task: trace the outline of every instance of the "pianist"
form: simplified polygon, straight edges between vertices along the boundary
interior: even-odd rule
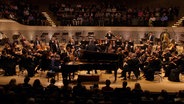
[[[86,46],[86,50],[88,51],[99,52],[100,50],[100,49],[94,42],[94,40],[90,40],[89,44]],[[97,70],[95,70],[95,74],[97,74]],[[90,71],[88,71],[87,74],[90,74]]]

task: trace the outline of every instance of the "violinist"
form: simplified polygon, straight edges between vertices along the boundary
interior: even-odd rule
[[[2,49],[2,54],[1,59],[3,60],[2,65],[2,69],[4,69],[5,73],[4,75],[7,76],[11,76],[16,74],[15,68],[16,68],[17,61],[15,57],[15,53],[13,51],[12,46],[11,48],[10,44],[5,44],[5,46],[3,50]]]
[[[56,37],[52,36],[51,40],[49,42],[50,51],[52,52],[56,51],[54,49]]]
[[[15,68],[16,64],[16,62],[15,58],[12,54],[8,54],[5,50],[2,50],[1,60],[3,60],[2,63],[2,69],[5,71],[4,76],[11,76],[16,74]]]
[[[147,60],[147,64],[145,64],[144,70],[144,74],[146,78],[146,80],[153,81],[154,79],[154,75],[155,71],[160,71],[161,69],[161,65],[162,67],[161,61],[158,57],[158,54],[157,53],[153,53],[152,56],[148,57]]]
[[[130,75],[133,70],[134,76],[135,74],[136,79],[138,79],[140,75],[139,67],[140,63],[138,59],[139,58],[137,58],[135,53],[130,53],[129,56],[126,57],[123,64],[123,71],[122,75],[124,78],[125,81],[127,77],[126,78],[126,73],[127,71],[129,75],[128,78],[130,78]]]
[[[172,69],[174,69],[179,65],[177,64],[178,58],[176,54],[171,54],[170,58],[169,56],[169,61],[167,66],[165,68],[165,77],[169,77],[170,74]]]
[[[51,52],[47,51],[43,51],[41,57],[40,65],[39,65],[41,69],[41,71],[44,71],[49,70],[49,64],[47,63],[50,63],[51,59],[50,55],[51,57]]]
[[[41,46],[41,42],[40,37],[36,36],[34,43],[34,49],[36,49],[41,48],[38,46]]]
[[[179,62],[182,61],[178,58],[181,58],[176,55],[172,55],[171,59],[170,57],[170,62],[167,68],[166,73],[168,73],[168,80],[176,82],[177,82],[181,81],[179,79],[179,74],[181,71],[182,69],[183,71],[182,67],[183,69],[182,65],[183,67],[183,62]]]
[[[125,57],[123,56],[125,56],[123,52],[122,48],[119,47],[116,52],[116,53],[118,56],[118,61],[119,59],[118,63],[118,67],[122,70],[121,74],[122,74],[120,77],[125,77],[123,75],[123,62]]]
[[[122,40],[120,36],[117,36],[115,42],[115,50],[116,52],[118,48],[122,48]]]
[[[165,77],[168,77],[169,76],[169,72],[171,71],[168,71],[168,67],[170,63],[170,57],[172,56],[169,50],[164,50],[164,52],[162,54],[162,65],[165,72]]]

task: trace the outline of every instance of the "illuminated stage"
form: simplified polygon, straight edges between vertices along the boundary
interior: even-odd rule
[[[87,36],[89,32],[94,32],[96,38],[104,38],[104,34],[105,34],[110,30],[114,33],[118,35],[121,35],[125,40],[130,38],[134,40],[136,44],[139,44],[140,40],[140,39],[144,37],[145,32],[149,32],[152,31],[155,35],[158,39],[159,38],[161,33],[165,30],[166,30],[171,34],[171,38],[176,40],[175,41],[179,43],[179,39],[183,40],[182,33],[183,35],[183,28],[181,27],[176,28],[168,27],[97,27],[99,26],[91,27],[82,27],[84,26],[78,27],[73,26],[55,27],[56,28],[49,26],[25,26],[9,20],[1,20],[0,23],[0,31],[6,34],[7,37],[11,37],[16,34],[20,32],[22,34],[29,40],[34,40],[36,35],[40,36],[44,33],[48,33],[47,41],[51,39],[50,38],[53,34],[57,32],[62,34],[66,32],[67,33],[69,37],[74,35],[77,32],[81,32],[83,36]],[[127,80],[128,82],[128,86],[132,88],[133,88],[135,83],[137,82],[141,84],[143,90],[149,90],[155,92],[159,92],[163,89],[164,89],[170,92],[176,92],[180,90],[184,90],[184,82],[173,82],[169,81],[166,77],[160,81],[156,78],[158,80],[154,81],[146,81],[144,77],[139,80]],[[105,82],[106,79],[110,79],[112,83],[111,85],[113,88],[120,87],[122,86],[122,82],[123,82],[122,78],[121,78],[117,78],[117,82],[113,83],[114,79],[114,74],[105,74],[105,71],[97,71],[100,75],[99,87],[105,86],[104,82]],[[9,79],[13,78],[17,79],[17,83],[23,83],[23,79],[24,77],[23,75],[9,76],[4,76],[2,75],[4,74],[0,75],[0,85],[8,84],[7,83],[11,80]],[[46,72],[43,72],[45,73],[34,75],[36,76],[32,77],[30,83],[32,84],[35,79],[40,79],[43,86],[47,86],[49,83],[47,78],[46,77]],[[83,84],[88,88],[96,82],[84,82]],[[63,85],[61,76],[61,74],[59,79],[56,83],[56,85],[61,86]],[[183,52],[183,47],[179,48],[178,48],[179,53]],[[118,70],[118,77],[120,76],[120,74],[121,70]],[[86,71],[82,71],[78,73],[81,73],[86,74]],[[75,83],[71,83],[71,86],[75,85]],[[75,80],[77,79],[77,75],[76,74]]]

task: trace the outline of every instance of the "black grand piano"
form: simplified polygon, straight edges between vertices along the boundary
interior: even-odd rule
[[[71,81],[70,76],[70,74],[76,72],[80,70],[85,70],[87,71],[96,69],[97,70],[113,70],[114,72],[114,76],[115,80],[113,81],[116,81],[117,77],[118,64],[119,60],[119,56],[116,54],[108,53],[96,52],[90,51],[82,50],[80,51],[79,60],[75,61],[71,61],[64,64],[63,63],[62,70],[63,80],[67,80]]]

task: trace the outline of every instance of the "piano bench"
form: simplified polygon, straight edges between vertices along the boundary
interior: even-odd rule
[[[55,76],[58,74],[56,72],[52,71],[48,71],[46,75],[47,79],[48,77],[48,83],[50,79],[50,78],[54,78],[55,80]]]
[[[99,75],[78,75],[78,79],[82,81],[83,82],[98,82],[99,80]]]

